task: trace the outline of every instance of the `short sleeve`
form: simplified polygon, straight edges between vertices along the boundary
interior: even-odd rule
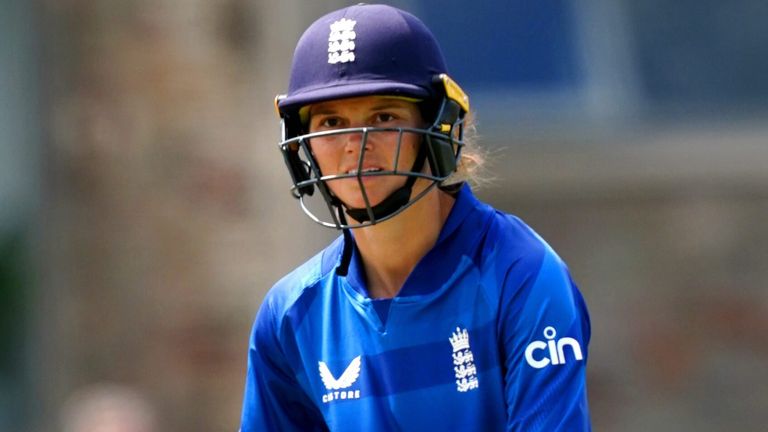
[[[321,414],[298,383],[281,346],[279,323],[279,315],[275,314],[275,309],[268,296],[256,317],[250,339],[246,380],[240,432],[273,431],[328,431]]]
[[[542,256],[520,259],[512,265],[505,277],[499,314],[498,329],[502,345],[507,412],[507,431],[591,431],[587,399],[586,378],[587,350],[591,333],[588,312],[582,296],[571,278],[565,265],[553,251],[546,246]]]

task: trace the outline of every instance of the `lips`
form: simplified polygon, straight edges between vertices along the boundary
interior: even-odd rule
[[[369,168],[365,168],[361,171],[356,170],[358,169],[351,169],[346,172],[346,174],[356,175],[359,171],[362,174],[366,173],[383,171],[382,170],[382,169],[378,167],[367,167]]]

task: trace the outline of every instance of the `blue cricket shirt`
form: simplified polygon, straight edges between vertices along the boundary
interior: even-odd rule
[[[347,276],[337,274],[344,242],[342,237],[275,284],[266,297],[256,317],[250,342],[241,431],[419,431],[430,430],[513,431],[589,431],[590,427],[586,388],[587,347],[590,339],[590,324],[586,305],[561,258],[534,231],[517,218],[498,211],[476,199],[467,185],[463,187],[433,249],[422,258],[396,297],[390,300],[373,300],[366,295],[364,271],[355,251]]]

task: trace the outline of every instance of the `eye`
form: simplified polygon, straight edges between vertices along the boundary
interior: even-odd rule
[[[330,117],[325,119],[324,119],[321,125],[324,127],[333,128],[341,126],[341,121],[339,118],[335,117]]]
[[[382,112],[375,115],[375,119],[376,123],[387,123],[396,120],[396,116],[388,112]]]
[[[339,117],[328,116],[322,117],[316,119],[315,125],[315,129],[332,129],[341,127],[342,123],[341,119]]]

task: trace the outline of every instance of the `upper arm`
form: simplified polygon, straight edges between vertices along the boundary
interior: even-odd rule
[[[586,394],[586,366],[590,329],[588,313],[581,295],[569,275],[566,267],[552,251],[546,249],[540,262],[533,264],[521,261],[512,266],[505,278],[498,326],[502,345],[507,412],[507,429],[531,431],[576,431],[591,430]]]
[[[248,353],[248,363],[241,423],[241,432],[278,430],[283,431],[300,431],[327,430],[321,414],[300,385],[281,347],[281,339],[279,335],[279,322],[275,315],[269,302],[265,300],[256,318],[251,335]]]

